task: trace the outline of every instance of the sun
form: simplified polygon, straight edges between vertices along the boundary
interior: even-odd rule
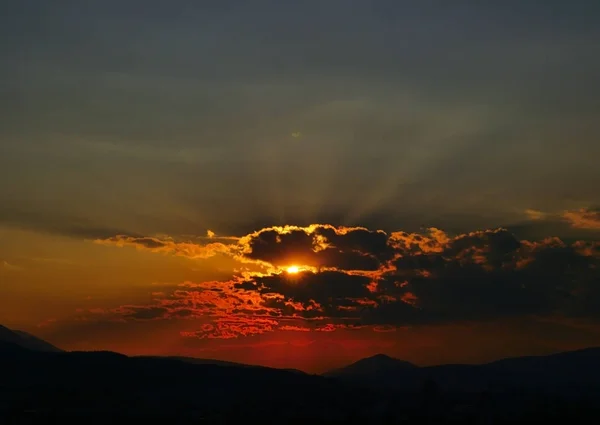
[[[290,266],[285,270],[290,274],[295,274],[299,273],[300,269],[298,266]]]

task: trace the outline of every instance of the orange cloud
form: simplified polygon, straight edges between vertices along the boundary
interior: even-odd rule
[[[237,338],[241,336],[249,336],[261,334],[274,331],[279,322],[271,319],[259,318],[237,317],[228,317],[226,318],[219,318],[212,323],[203,325],[201,329],[193,332],[182,332],[181,336],[202,339],[228,339]]]
[[[172,254],[192,259],[204,259],[212,257],[218,254],[231,254],[237,245],[217,242],[202,245],[191,242],[177,242],[170,238],[142,237],[136,237],[124,235],[118,235],[110,238],[93,240],[96,244],[121,247],[133,247],[140,250],[144,250],[156,253]]]
[[[567,211],[562,214],[563,219],[565,219],[572,227],[582,229],[596,230],[600,230],[600,210],[580,209],[578,210]]]
[[[404,251],[435,252],[442,252],[451,240],[446,233],[436,228],[430,228],[425,235],[415,233],[397,232],[390,233],[390,243],[397,249]]]
[[[307,327],[295,326],[287,325],[283,325],[285,326],[281,326],[277,329],[284,331],[292,331],[305,332],[309,332],[312,330],[311,329]]]
[[[418,302],[418,297],[414,294],[411,292],[406,292],[401,296],[401,300],[404,302],[413,306],[416,306]]]
[[[333,324],[326,324],[326,325],[316,328],[315,330],[319,332],[333,332],[338,328]]]
[[[527,209],[526,208],[525,213],[529,219],[534,220],[542,220],[548,217],[548,213],[543,212],[538,210],[531,209]]]
[[[600,210],[588,208],[579,208],[581,209],[571,210],[555,213],[544,212],[530,209],[525,210],[525,214],[532,220],[536,221],[547,220],[558,222],[566,222],[571,228],[590,230],[600,230]]]

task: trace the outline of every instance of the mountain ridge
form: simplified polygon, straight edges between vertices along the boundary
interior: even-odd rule
[[[484,365],[445,365],[422,367],[385,355],[375,355],[351,364],[360,372],[326,376],[312,375],[280,369],[231,363],[212,364],[211,360],[170,357],[132,356],[106,351],[49,352],[29,349],[0,339],[0,423],[8,423],[15,413],[30,420],[17,423],[49,423],[34,418],[77,418],[77,422],[66,422],[61,419],[60,423],[110,423],[113,417],[135,418],[136,423],[151,423],[160,418],[165,423],[223,423],[224,418],[233,421],[264,421],[266,411],[275,424],[287,419],[319,418],[319,423],[327,423],[327,419],[349,423],[377,423],[374,419],[399,418],[427,418],[433,410],[450,417],[466,406],[465,420],[473,413],[508,415],[508,423],[514,423],[508,410],[525,412],[533,410],[537,420],[542,412],[554,419],[557,412],[548,408],[548,400],[562,400],[563,405],[576,407],[563,413],[563,418],[573,419],[572,411],[581,412],[580,416],[596,415],[600,410],[593,410],[600,396],[600,347],[549,355],[504,359]]]
[[[478,391],[496,387],[519,387],[561,391],[565,388],[577,387],[586,388],[593,387],[600,391],[600,353],[600,347],[590,347],[582,349],[555,353],[547,355],[514,357],[502,359],[483,364],[445,364],[420,367],[408,362],[383,355],[378,355],[362,359],[349,365],[324,373],[325,376],[357,384],[406,390],[415,390],[428,381],[436,382],[443,390]]]
[[[382,377],[389,379],[389,375],[402,375],[406,377],[427,374],[441,370],[501,370],[510,369],[514,372],[525,368],[530,372],[535,371],[539,372],[557,366],[567,367],[565,373],[571,373],[575,370],[591,366],[600,361],[600,346],[585,348],[542,355],[518,356],[500,359],[480,364],[442,364],[430,366],[421,366],[381,353],[360,359],[347,365],[319,374],[324,377],[348,380],[373,379]],[[273,369],[302,374],[311,375],[298,369],[288,368],[279,368],[220,360],[181,356],[151,356],[147,355],[129,356],[109,351],[95,351],[85,352],[81,351],[76,353],[89,353],[93,356],[100,356],[102,352],[108,355],[121,356],[129,358],[174,360],[197,365],[212,365],[228,367],[256,368]],[[27,332],[11,329],[0,324],[0,342],[7,342],[28,350],[58,353],[66,353],[65,351]]]
[[[3,341],[13,343],[27,349],[38,351],[51,352],[62,352],[63,350],[33,335],[23,331],[15,330],[10,329],[0,324],[0,341]]]
[[[383,373],[387,373],[391,370],[405,370],[419,367],[409,362],[405,361],[380,353],[375,355],[365,358],[359,360],[344,367],[338,368],[323,374],[323,376],[334,377],[342,377],[346,375],[363,375]]]

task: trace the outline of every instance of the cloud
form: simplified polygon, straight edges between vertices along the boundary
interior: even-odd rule
[[[595,230],[600,230],[600,210],[582,209],[577,210],[567,211],[562,214],[563,219],[567,221],[571,226],[575,228]]]
[[[119,247],[133,247],[140,250],[145,250],[157,253],[171,254],[186,257],[192,259],[203,259],[212,257],[220,253],[225,254],[232,252],[234,245],[221,242],[214,242],[202,245],[192,242],[178,242],[170,238],[146,237],[139,237],[124,235],[119,235],[103,239],[96,239],[94,243],[105,245],[111,245]],[[215,235],[213,234],[209,239],[214,239]]]
[[[305,226],[284,226],[268,227],[241,237],[217,236],[209,230],[206,243],[199,243],[195,241],[180,241],[167,237],[144,237],[124,235],[118,235],[102,239],[95,239],[95,243],[109,246],[130,247],[157,253],[171,254],[194,259],[204,259],[220,254],[229,256],[242,263],[253,264],[262,268],[267,272],[281,271],[291,264],[301,264],[308,269],[321,269],[325,268],[347,270],[376,271],[394,255],[394,248],[388,244],[388,235],[382,231],[373,231],[359,227],[336,227],[324,224]]]
[[[212,323],[203,325],[201,329],[193,332],[183,332],[181,336],[202,339],[229,339],[236,338],[240,336],[249,336],[261,334],[274,331],[278,324],[276,320],[264,318],[245,317],[241,316],[237,317],[219,318]]]
[[[329,267],[346,270],[377,270],[385,260],[390,258],[392,251],[387,243],[388,238],[385,232],[379,231],[371,231],[365,228],[355,227],[336,227],[329,225],[313,225],[305,227],[287,226],[266,228],[240,238],[240,243],[243,247],[243,257],[269,263],[275,266],[284,266],[291,263],[298,263],[318,268]]]
[[[545,219],[548,215],[548,214],[538,210],[530,209],[526,209],[525,212],[529,219],[534,220],[541,220]]]
[[[533,221],[544,221],[560,223],[564,223],[573,229],[592,230],[600,230],[600,209],[588,208],[579,208],[581,209],[570,210],[559,212],[545,212],[531,209],[525,210],[525,214]]]
[[[311,330],[311,328],[299,326],[285,325],[279,327],[279,330],[286,331],[305,332],[310,332]]]
[[[154,252],[185,256],[192,259],[203,258],[219,253],[231,256],[242,263],[254,263],[264,267],[260,271],[235,274],[229,281],[185,282],[169,290],[154,293],[154,303],[146,306],[125,306],[108,312],[115,320],[175,320],[192,319],[204,322],[199,330],[186,333],[186,337],[227,339],[278,331],[311,331],[330,332],[340,329],[357,329],[369,327],[376,332],[391,332],[399,327],[493,320],[501,318],[528,316],[600,319],[596,306],[600,298],[600,242],[591,241],[565,242],[555,237],[534,241],[520,240],[508,230],[499,228],[452,235],[434,227],[420,233],[386,232],[356,227],[337,227],[319,224],[305,227],[292,226],[270,227],[236,238],[200,244],[155,238],[118,236],[99,242],[111,245],[130,246]],[[285,272],[288,264],[299,264],[300,272],[292,274]]]

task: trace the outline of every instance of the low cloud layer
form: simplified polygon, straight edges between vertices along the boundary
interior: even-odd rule
[[[558,238],[549,238],[537,241],[519,240],[510,232],[501,228],[454,235],[433,228],[420,233],[394,232],[313,224],[307,227],[288,226],[266,228],[241,237],[222,238],[210,232],[203,242],[181,242],[168,238],[139,238],[119,236],[97,241],[106,245],[130,246],[159,253],[199,259],[217,255],[230,256],[240,262],[240,271],[227,281],[197,283],[185,282],[168,291],[153,294],[154,302],[147,305],[127,306],[94,314],[88,311],[81,311],[82,320],[182,320],[194,318],[202,323],[195,332],[186,331],[184,336],[199,338],[231,338],[277,331],[330,331],[368,327],[377,332],[388,332],[402,326],[481,321],[524,316],[570,318],[593,320],[600,319],[597,306],[600,301],[600,243],[587,241],[566,243]],[[577,223],[595,218],[586,211],[570,217]]]
[[[585,229],[600,230],[600,210],[580,209],[581,210],[568,211],[563,214],[563,218],[573,226],[571,227]]]
[[[533,221],[551,221],[562,222],[568,225],[572,228],[595,231],[600,231],[600,209],[588,208],[580,208],[582,209],[570,210],[557,213],[553,213],[529,209],[525,211],[526,215]]]

